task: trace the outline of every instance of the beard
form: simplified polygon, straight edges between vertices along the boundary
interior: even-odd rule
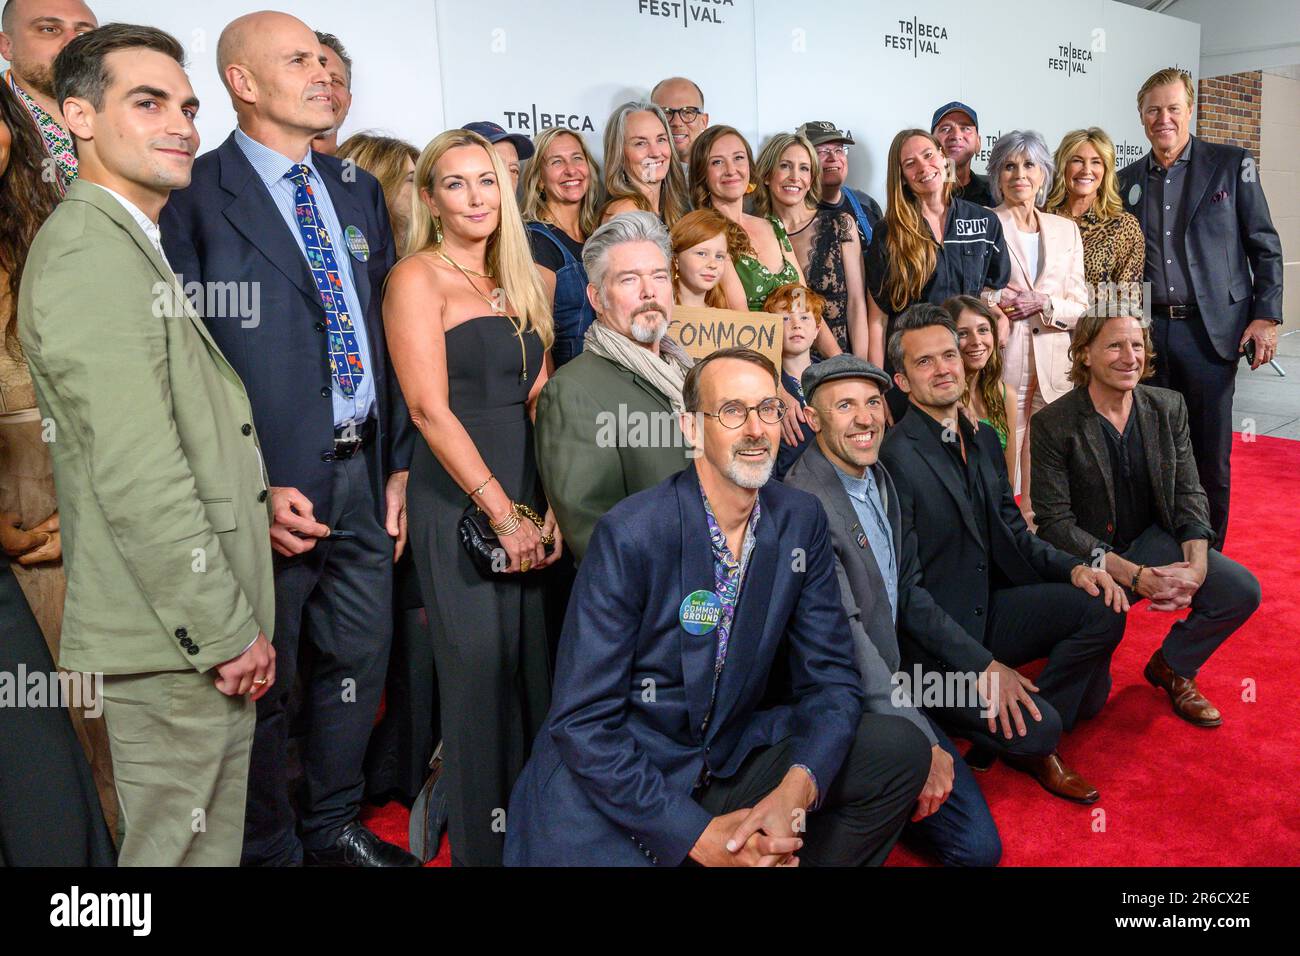
[[[771,454],[771,443],[765,439],[755,440],[745,439],[733,446],[731,460],[723,471],[724,475],[737,486],[751,490],[761,488],[769,480],[775,464],[775,456]],[[767,458],[762,462],[748,462],[737,457],[739,452],[759,448],[766,449],[769,453]]]
[[[659,307],[652,307],[633,313],[630,331],[633,339],[642,345],[653,345],[658,343],[666,333],[668,326],[667,316]],[[653,315],[658,316],[653,325],[637,320],[642,315]]]
[[[20,81],[20,85],[27,87],[45,97],[53,99],[55,95],[53,81],[52,66],[39,64],[37,65],[25,65],[21,68],[14,64],[14,72]]]

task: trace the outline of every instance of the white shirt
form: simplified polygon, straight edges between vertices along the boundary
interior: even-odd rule
[[[132,217],[140,227],[165,262],[167,261],[161,242],[161,236],[160,227],[129,200],[114,190],[96,183],[91,183],[114,197]]]
[[[1030,233],[1021,231],[1019,234],[1023,249],[1026,255],[1028,270],[1028,276],[1031,282],[1036,281],[1039,271],[1040,245],[1041,236],[1040,232]]]

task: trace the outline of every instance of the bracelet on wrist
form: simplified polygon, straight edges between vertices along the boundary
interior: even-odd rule
[[[470,497],[472,498],[480,495],[486,486],[493,480],[494,475],[490,472],[481,484],[480,484],[470,492]]]
[[[518,506],[512,501],[507,515],[499,522],[489,519],[489,526],[499,537],[508,536],[516,532],[520,525],[521,521],[518,510]]]
[[[1141,573],[1148,567],[1145,565],[1139,565],[1132,577],[1131,586],[1131,590],[1137,593],[1139,586]]]

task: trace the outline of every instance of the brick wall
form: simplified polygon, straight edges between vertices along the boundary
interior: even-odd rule
[[[1245,148],[1259,161],[1260,155],[1261,93],[1262,80],[1260,70],[1242,73],[1200,79],[1198,94],[1196,134],[1207,141],[1235,145]]]

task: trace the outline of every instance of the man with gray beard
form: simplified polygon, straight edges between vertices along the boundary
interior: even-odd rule
[[[559,647],[551,709],[509,803],[505,861],[509,865],[615,866],[696,864],[706,866],[864,865],[882,863],[902,830],[929,772],[930,744],[916,725],[896,715],[865,713],[847,617],[841,603],[826,512],[813,496],[770,480],[784,412],[774,363],[754,350],[735,348],[716,351],[695,365],[684,381],[682,428],[698,454],[690,468],[618,504],[597,523],[575,584]]]
[[[650,213],[635,211],[618,215],[591,234],[583,249],[583,264],[589,279],[587,295],[598,317],[586,331],[582,353],[559,369],[543,388],[538,400],[535,426],[537,459],[543,483],[564,539],[578,562],[582,560],[595,523],[617,502],[681,470],[692,457],[677,420],[683,408],[682,389],[692,359],[667,335],[673,304],[669,236],[659,219]]]

